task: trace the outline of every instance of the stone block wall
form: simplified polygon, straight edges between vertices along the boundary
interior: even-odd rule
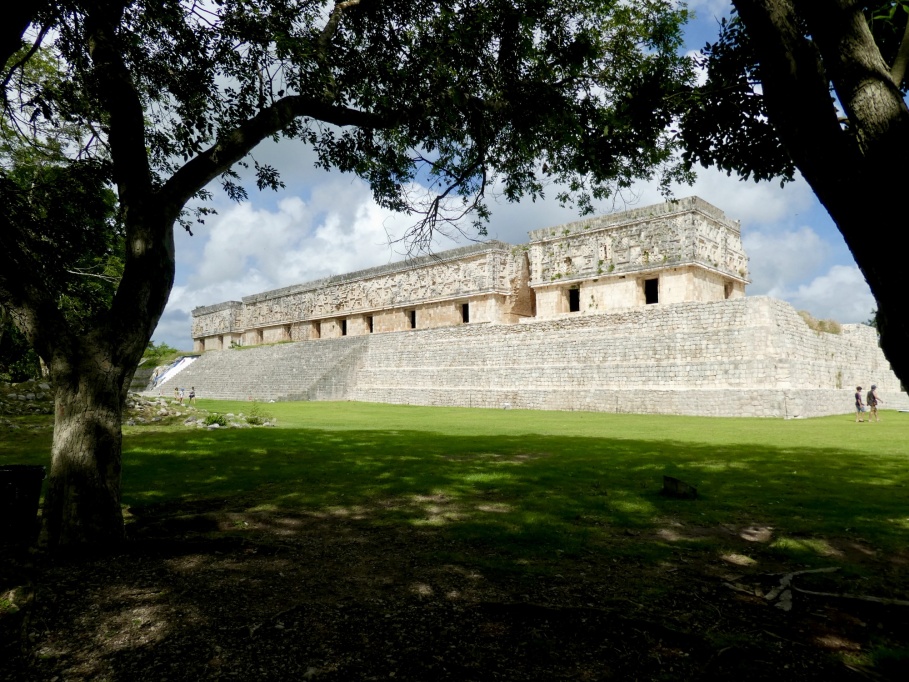
[[[230,340],[242,345],[258,345],[290,340],[298,341],[407,330],[412,328],[414,310],[418,329],[462,324],[462,305],[472,306],[471,321],[515,322],[521,317],[533,314],[533,294],[528,285],[529,269],[525,252],[500,242],[491,241],[416,259],[244,297],[242,302],[233,301],[194,310],[192,333],[197,350],[218,350],[231,346],[222,336],[232,333]]]
[[[333,339],[207,354],[180,375],[181,384],[194,385],[201,396],[241,399],[251,395],[267,399],[342,399],[409,404],[446,405],[730,416],[804,417],[851,412],[854,386],[876,383],[888,408],[909,405],[878,346],[875,331],[863,325],[846,325],[840,335],[813,331],[789,304],[762,296],[707,303],[660,304],[610,313],[503,325],[484,323]]]
[[[301,343],[292,343],[227,350],[217,353],[206,353],[170,381],[163,383],[148,393],[169,396],[175,387],[195,387],[198,396],[204,398],[265,401],[272,400],[343,400],[348,398],[355,384],[354,376],[369,337],[349,337]]]
[[[647,304],[644,280],[658,279],[658,302],[713,301],[744,296],[748,260],[742,247],[739,222],[730,220],[718,209],[695,197],[530,232],[531,285],[537,294],[537,316],[544,319],[567,312],[570,289],[583,289],[579,313],[602,312]]]

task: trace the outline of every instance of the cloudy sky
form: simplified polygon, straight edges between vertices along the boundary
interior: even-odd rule
[[[178,228],[176,283],[153,340],[186,350],[191,349],[190,311],[197,306],[239,299],[250,294],[402,259],[403,247],[389,240],[402,236],[413,220],[378,208],[372,200],[368,187],[356,177],[314,169],[312,153],[302,144],[284,141],[258,147],[253,156],[280,169],[286,188],[279,193],[250,191],[250,201],[237,205],[220,196],[214,203],[218,211],[190,236]],[[819,318],[833,318],[845,323],[867,321],[875,305],[870,291],[838,231],[803,180],[788,184],[743,182],[712,170],[701,170],[694,186],[675,187],[675,196],[698,195],[741,222],[744,246],[750,258],[750,295],[765,294],[783,299]],[[578,219],[577,213],[552,201],[493,204],[488,237],[516,244],[527,242],[527,231]],[[717,23],[730,4],[721,0],[690,0],[698,19],[689,27],[687,48],[695,51],[717,35]],[[663,201],[655,187],[642,185],[634,192],[634,207]],[[458,245],[441,242],[438,250]]]

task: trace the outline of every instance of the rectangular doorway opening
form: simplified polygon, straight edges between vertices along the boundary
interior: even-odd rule
[[[580,289],[578,288],[568,289],[568,304],[569,312],[580,312]]]
[[[644,280],[644,284],[645,304],[654,304],[659,303],[659,279],[656,278]]]
[[[461,319],[462,323],[466,324],[470,322],[469,307],[469,303],[465,303],[461,305]]]

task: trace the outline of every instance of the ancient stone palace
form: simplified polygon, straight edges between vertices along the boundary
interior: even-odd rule
[[[528,243],[516,246],[494,241],[275,290],[194,310],[192,330],[196,351],[208,351],[180,375],[179,385],[194,386],[204,397],[273,400],[356,400],[410,404],[691,414],[800,417],[850,412],[854,386],[876,383],[887,407],[908,407],[909,402],[879,348],[875,330],[865,325],[812,326],[787,303],[765,297],[745,297],[748,271],[738,223],[704,200],[694,197],[530,232]]]
[[[719,209],[696,197],[530,232],[530,243],[518,246],[491,241],[402,262],[270,291],[194,310],[192,333],[196,351],[288,341],[298,341],[483,323],[511,324],[569,316],[582,316],[652,304],[717,301],[744,296],[747,279],[747,259],[741,244],[739,222],[728,219]]]

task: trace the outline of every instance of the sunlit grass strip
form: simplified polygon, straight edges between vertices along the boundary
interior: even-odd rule
[[[880,552],[900,551],[909,544],[909,470],[907,454],[909,415],[886,411],[880,424],[857,426],[849,416],[804,420],[733,419],[401,406],[353,403],[274,403],[263,407],[278,420],[278,428],[202,430],[145,425],[124,429],[124,504],[133,507],[171,501],[215,500],[233,510],[351,518],[406,527],[434,526],[457,537],[525,555],[599,545],[628,531],[660,551],[703,543],[704,529],[760,527],[773,529],[767,539],[753,540],[755,551],[819,561],[834,559],[841,538],[857,539]],[[47,463],[51,432],[21,429],[0,440],[0,462]],[[659,494],[663,474],[673,475],[699,487],[698,500],[672,500]],[[249,404],[203,401],[199,404],[222,413],[249,412]]]

